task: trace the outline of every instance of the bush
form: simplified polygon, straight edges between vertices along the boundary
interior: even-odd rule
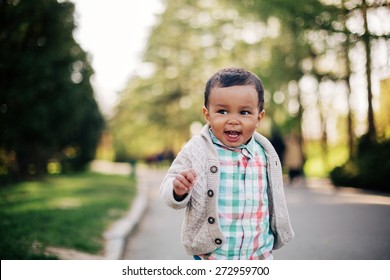
[[[363,136],[359,141],[356,154],[354,157],[343,165],[335,168],[331,171],[330,176],[333,183],[337,186],[346,186],[390,192],[390,186],[388,183],[390,180],[390,140],[376,141],[372,143],[367,136]]]

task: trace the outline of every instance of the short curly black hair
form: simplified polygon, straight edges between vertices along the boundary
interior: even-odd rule
[[[256,90],[258,94],[259,104],[259,108],[261,112],[263,110],[264,100],[264,91],[262,83],[259,77],[255,74],[242,68],[236,68],[228,68],[222,69],[217,72],[210,77],[206,84],[204,94],[204,105],[207,109],[208,106],[209,98],[211,90],[216,87],[228,87],[240,85],[252,85]]]

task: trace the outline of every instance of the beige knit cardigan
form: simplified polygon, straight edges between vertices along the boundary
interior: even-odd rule
[[[181,237],[184,248],[189,255],[197,255],[209,253],[220,247],[225,240],[220,228],[217,209],[218,194],[220,174],[219,161],[217,153],[210,137],[208,125],[205,125],[199,135],[193,137],[183,148],[173,162],[161,184],[160,191],[163,199],[167,205],[175,209],[187,208],[182,228]],[[254,135],[256,141],[264,148],[267,158],[267,163],[269,207],[271,223],[271,229],[274,235],[275,240],[273,249],[279,249],[294,237],[294,233],[291,227],[284,194],[281,164],[276,152],[271,143],[263,136],[256,132]],[[176,175],[181,172],[193,168],[197,174],[197,178],[194,186],[188,195],[181,201],[177,201],[173,194],[173,181]]]

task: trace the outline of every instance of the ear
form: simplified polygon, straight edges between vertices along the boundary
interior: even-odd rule
[[[207,107],[203,106],[203,107],[202,111],[207,124],[210,125],[209,119],[210,119],[209,109],[208,111]]]
[[[257,119],[257,125],[259,125],[260,121],[261,121],[265,114],[265,111],[263,110],[258,114]]]

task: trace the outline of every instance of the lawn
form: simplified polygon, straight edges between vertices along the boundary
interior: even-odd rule
[[[103,233],[112,223],[126,213],[136,192],[135,181],[127,176],[107,175],[92,173],[84,173],[75,175],[48,176],[44,181],[31,181],[0,188],[0,259],[51,259],[56,257],[46,255],[44,251],[47,246],[65,247],[93,254],[100,254],[104,247]]]

